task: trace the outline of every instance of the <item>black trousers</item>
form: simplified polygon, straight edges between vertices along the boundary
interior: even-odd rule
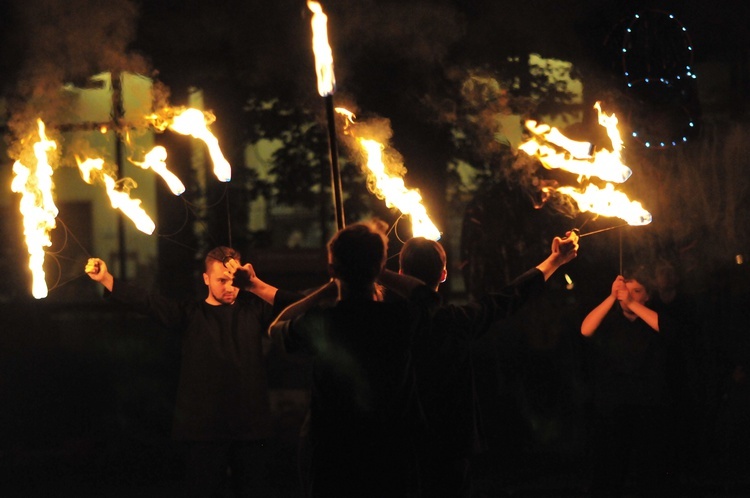
[[[265,441],[200,441],[186,443],[186,484],[188,497],[203,498],[224,497],[226,490],[231,489],[234,497],[238,498],[270,496],[271,488],[269,483],[267,466],[269,449]]]
[[[628,492],[635,492],[637,496],[648,497],[658,497],[673,496],[675,481],[672,474],[674,453],[671,448],[670,427],[666,409],[661,407],[621,406],[612,411],[598,412],[595,417],[592,436],[593,464],[590,495],[594,497],[618,497],[623,495],[628,487],[635,487]]]

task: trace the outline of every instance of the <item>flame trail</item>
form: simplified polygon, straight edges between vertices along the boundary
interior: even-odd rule
[[[92,184],[94,179],[98,177],[104,184],[111,203],[112,207],[119,210],[134,222],[138,230],[150,235],[155,231],[155,224],[141,206],[141,200],[137,199],[133,199],[124,191],[117,190],[117,183],[115,179],[103,171],[104,160],[100,158],[89,158],[81,161],[76,157],[80,172],[87,183]]]
[[[622,144],[616,128],[617,121],[614,116],[608,117],[602,113],[598,104],[595,106],[599,112],[599,123],[607,128],[608,134],[613,143],[614,151],[603,149],[592,155],[593,147],[591,143],[574,141],[566,137],[556,128],[545,125],[540,125],[534,120],[526,121],[525,126],[535,137],[517,147],[529,155],[538,157],[544,166],[549,169],[561,169],[579,175],[579,182],[585,178],[596,177],[606,181],[617,183],[623,183],[631,176],[632,170],[622,162],[621,154]],[[545,143],[554,144],[554,148]]]
[[[581,212],[590,212],[609,217],[618,217],[633,226],[644,225],[651,223],[652,215],[644,209],[641,203],[637,201],[632,201],[622,192],[616,191],[614,185],[608,182],[602,190],[594,185],[588,185],[583,191],[570,187],[559,187],[557,191],[569,196],[575,200]]]
[[[209,154],[213,163],[215,176],[222,182],[229,182],[231,178],[231,166],[224,156],[219,145],[218,140],[210,131],[208,127],[215,119],[213,115],[194,108],[178,109],[167,108],[146,117],[157,130],[169,129],[179,134],[191,136],[204,142],[208,148]]]
[[[174,195],[178,196],[185,192],[185,187],[181,180],[173,173],[168,169],[166,164],[167,152],[165,148],[161,146],[156,146],[144,156],[144,162],[130,161],[144,169],[151,169],[163,178]]]
[[[406,188],[403,178],[392,176],[387,173],[382,154],[384,147],[381,143],[371,139],[357,138],[367,155],[368,185],[378,197],[384,199],[388,207],[395,207],[411,218],[413,236],[421,236],[433,240],[440,240],[440,233],[431,220],[421,202],[422,198],[417,190]]]
[[[43,267],[45,255],[44,248],[51,246],[50,231],[56,227],[55,218],[59,212],[53,200],[52,191],[54,186],[52,180],[53,169],[48,161],[47,152],[57,148],[57,144],[46,137],[44,124],[41,119],[37,119],[39,136],[40,140],[34,144],[33,148],[37,163],[35,168],[25,166],[19,161],[14,162],[13,169],[14,177],[11,184],[11,191],[22,194],[20,202],[20,211],[23,216],[24,232],[28,252],[30,257],[28,266],[32,273],[32,294],[37,300],[46,297],[48,293]]]
[[[547,169],[561,169],[578,175],[578,182],[595,177],[607,182],[603,189],[589,183],[585,188],[566,186],[555,188],[545,186],[545,195],[552,191],[558,192],[571,198],[576,202],[580,211],[611,217],[619,217],[631,225],[644,225],[652,222],[652,215],[637,201],[632,201],[622,192],[617,190],[611,182],[622,183],[630,178],[632,170],[622,162],[623,142],[617,128],[618,120],[614,114],[608,115],[602,111],[598,101],[594,106],[598,113],[598,123],[605,128],[612,143],[613,151],[603,150],[594,151],[590,143],[571,141],[556,129],[530,120],[526,122],[527,129],[534,135],[532,139],[520,145],[518,149],[538,158]]]
[[[336,112],[345,118],[347,134],[352,135],[366,155],[365,165],[367,169],[367,186],[377,197],[384,200],[389,208],[396,207],[404,214],[410,216],[412,223],[412,236],[421,236],[433,240],[439,240],[441,236],[440,232],[431,220],[422,202],[422,198],[417,189],[407,189],[402,177],[391,172],[394,168],[387,167],[383,158],[384,144],[376,140],[357,136],[351,126],[355,124],[355,115],[350,111],[342,107],[337,107]]]

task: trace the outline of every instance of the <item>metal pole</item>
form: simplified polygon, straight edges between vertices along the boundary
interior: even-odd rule
[[[328,125],[331,178],[331,186],[334,203],[337,228],[339,230],[345,227],[345,223],[342,188],[340,172],[338,161],[337,144],[335,124],[335,114],[332,95],[328,95],[324,97],[326,105],[326,109]]]
[[[115,134],[115,162],[117,166],[119,179],[124,177],[124,165],[122,159],[122,141],[121,132],[122,120],[124,116],[124,110],[122,96],[122,92],[121,75],[119,71],[111,71],[112,100],[112,117],[113,127]],[[124,216],[121,212],[118,212],[118,239],[119,273],[123,278],[127,279],[127,253],[126,236]]]

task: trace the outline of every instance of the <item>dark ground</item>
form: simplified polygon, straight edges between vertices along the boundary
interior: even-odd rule
[[[3,329],[0,335],[0,497],[161,497],[184,496],[182,449],[168,438],[179,362],[179,340],[137,315],[121,314],[102,304],[66,305],[32,301],[1,305]],[[485,447],[474,462],[474,496],[480,498],[512,496],[584,496],[588,480],[587,387],[579,334],[569,325],[576,322],[578,305],[556,300],[553,293],[549,316],[561,318],[525,336],[515,323],[476,344],[475,364]],[[709,394],[690,416],[700,421],[687,436],[692,442],[685,451],[684,496],[750,496],[750,386],[745,371],[736,367],[747,339],[747,321],[721,323],[717,330],[734,331],[728,349],[737,356],[716,353],[706,384]],[[269,379],[273,389],[272,404],[276,417],[276,437],[268,443],[271,457],[266,465],[274,497],[299,497],[296,469],[296,435],[307,405],[307,364],[283,359],[272,351],[269,356]],[[533,325],[536,318],[521,314],[517,319]]]

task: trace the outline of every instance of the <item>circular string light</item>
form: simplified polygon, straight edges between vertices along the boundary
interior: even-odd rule
[[[628,82],[629,95],[631,99],[639,103],[630,107],[629,123],[638,125],[638,129],[633,129],[630,134],[636,140],[648,148],[664,148],[677,146],[685,143],[697,130],[696,122],[684,101],[685,99],[679,88],[665,78],[645,79]]]
[[[626,81],[626,91],[631,100],[646,110],[632,113],[643,115],[641,121],[632,128],[631,136],[648,148],[663,148],[676,146],[685,143],[697,130],[697,123],[691,111],[695,101],[695,81],[697,77],[693,70],[694,50],[686,27],[672,14],[657,10],[648,10],[634,15],[624,29],[621,52],[623,73]],[[649,112],[657,114],[662,119],[651,119]],[[667,127],[667,131],[657,129],[656,123]]]

